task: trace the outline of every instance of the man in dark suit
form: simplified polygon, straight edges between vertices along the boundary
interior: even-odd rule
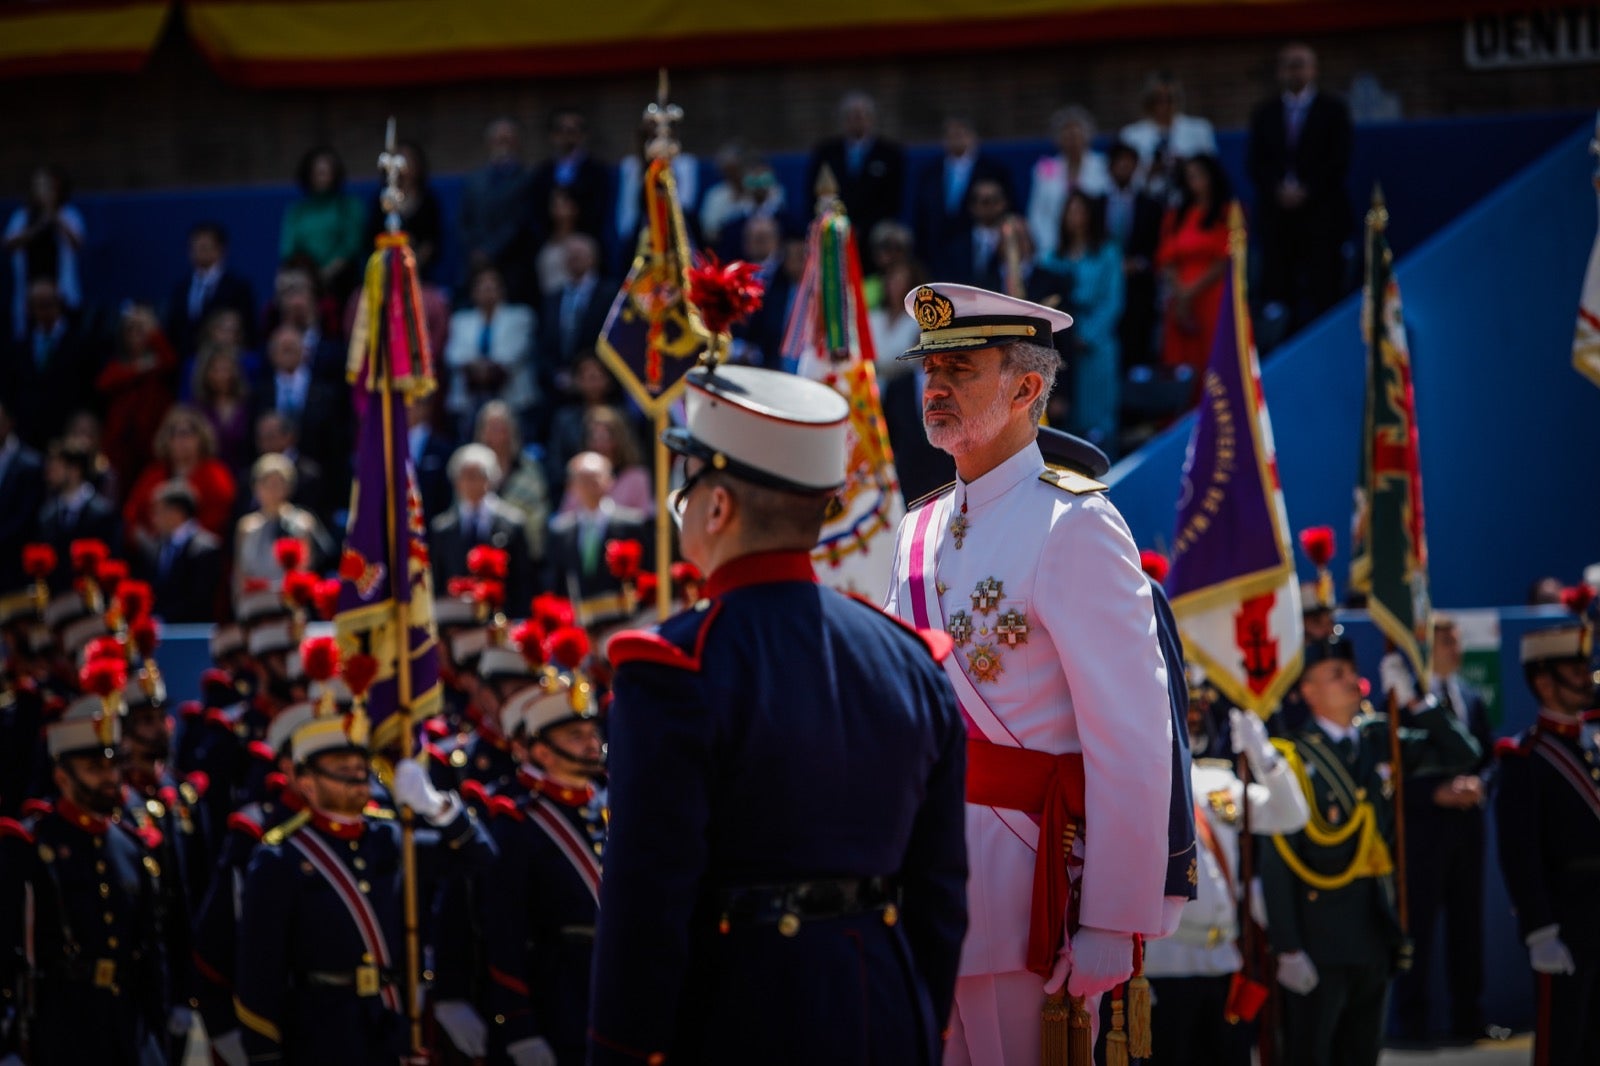
[[[565,280],[560,289],[546,297],[540,313],[537,357],[541,390],[546,398],[564,396],[570,390],[570,371],[579,353],[595,347],[618,288],[617,283],[600,275],[600,245],[592,236],[580,233],[567,237],[564,249]]]
[[[467,273],[462,278],[464,291],[468,278],[484,267],[493,266],[499,271],[511,302],[527,303],[533,294],[531,270],[534,255],[529,244],[528,215],[530,204],[531,176],[521,159],[521,130],[515,120],[504,116],[491,122],[484,135],[488,158],[485,166],[468,174],[463,182],[459,229]]]
[[[936,276],[958,283],[998,289],[994,282],[1004,261],[1002,228],[1011,206],[1004,184],[994,179],[979,179],[972,182],[968,196],[969,224],[950,233],[933,262]]]
[[[869,235],[877,222],[901,215],[905,181],[905,153],[900,145],[876,134],[876,103],[865,93],[855,92],[846,96],[839,107],[843,134],[823,140],[813,150],[808,167],[805,189],[807,197],[813,195],[821,168],[824,164],[831,170],[854,227],[859,233]]]
[[[15,431],[6,401],[0,401],[0,499],[5,502],[0,508],[0,588],[15,589],[27,580],[21,564],[22,546],[34,539],[40,502],[44,493],[43,469],[40,455],[21,441]],[[63,561],[68,558],[67,552],[58,552],[58,558]]]
[[[536,167],[530,179],[530,199],[528,215],[535,250],[544,244],[549,232],[549,204],[551,192],[558,187],[565,189],[576,201],[578,208],[577,229],[601,242],[605,241],[604,221],[607,205],[613,202],[611,169],[590,157],[587,148],[587,120],[577,109],[562,108],[552,114],[548,130],[551,158]]]
[[[984,180],[1000,183],[1010,203],[1013,199],[1011,175],[1003,164],[982,152],[972,122],[952,115],[944,121],[943,156],[923,166],[916,178],[913,196],[912,221],[918,258],[930,264],[951,238],[973,225],[967,194],[974,183]]]
[[[254,388],[255,420],[271,410],[282,416],[297,429],[299,451],[316,463],[324,478],[322,508],[309,508],[326,521],[327,512],[347,500],[354,425],[349,390],[343,379],[317,373],[308,358],[304,332],[291,324],[280,325],[268,340],[266,376]]]
[[[70,544],[80,539],[98,540],[110,546],[114,554],[121,529],[117,508],[96,488],[92,478],[96,456],[82,441],[70,439],[52,447],[50,458],[57,480],[48,499],[38,513],[37,539],[52,546],[60,560],[70,559]],[[58,567],[50,582],[57,592],[71,588],[73,577],[68,567]]]
[[[190,276],[176,283],[169,296],[164,326],[167,336],[180,358],[187,359],[195,355],[200,327],[211,314],[220,309],[232,310],[239,315],[247,348],[254,349],[257,307],[253,290],[248,280],[227,268],[226,256],[228,244],[226,230],[217,222],[201,222],[192,227],[189,234],[189,256],[192,268]]]
[[[500,499],[493,490],[503,474],[493,451],[480,444],[466,444],[455,451],[447,468],[455,491],[455,504],[429,523],[429,547],[436,589],[446,589],[451,578],[469,575],[468,555],[477,546],[493,547],[506,553],[505,602],[510,613],[521,613],[533,595],[533,581],[525,527],[519,511]]]
[[[300,450],[298,425],[275,409],[269,409],[257,416],[254,425],[256,452],[258,456],[276,453],[285,456],[295,467],[294,487],[290,500],[294,505],[315,514],[327,529],[338,531],[342,537],[343,524],[331,521],[333,514],[348,505],[348,483],[342,486],[344,496],[335,496],[338,486],[330,487],[328,479],[319,463]]]
[[[449,508],[452,500],[452,489],[448,473],[448,463],[458,444],[449,427],[451,420],[438,418],[440,390],[434,390],[427,395],[413,400],[407,407],[408,440],[410,455],[417,478],[425,519],[430,523]]]
[[[923,421],[923,391],[927,377],[919,360],[912,364],[912,369],[890,379],[883,389],[884,416],[902,493],[908,504],[950,483],[955,477],[954,462],[948,453],[935,448],[928,442]]]
[[[612,573],[606,562],[606,543],[613,540],[630,540],[644,547],[650,544],[650,526],[645,514],[615,504],[609,495],[614,482],[610,461],[596,452],[583,452],[573,457],[568,466],[568,486],[578,503],[577,509],[559,514],[551,521],[547,558],[547,586],[556,593],[571,598],[580,624],[588,626],[621,619],[629,613],[623,599],[621,583]]]
[[[1397,1037],[1421,1043],[1439,1035],[1429,1030],[1433,972],[1447,953],[1448,1030],[1442,1035],[1451,1042],[1472,1042],[1484,1036],[1485,1020],[1482,1014],[1483,956],[1482,944],[1486,777],[1493,760],[1493,732],[1484,699],[1460,675],[1462,648],[1456,621],[1443,613],[1434,614],[1433,646],[1434,692],[1442,708],[1459,719],[1483,750],[1478,763],[1462,775],[1416,777],[1405,781],[1408,898],[1414,953],[1412,968],[1396,979]],[[1435,934],[1441,915],[1444,923],[1443,946]]]
[[[100,356],[88,331],[67,313],[54,279],[38,278],[29,282],[26,296],[27,322],[25,331],[0,361],[0,399],[12,414],[17,437],[35,451],[45,448],[53,437],[62,431],[70,415],[90,405],[93,398],[92,383],[100,368]]]
[[[1118,326],[1123,366],[1147,365],[1153,361],[1155,333],[1157,326],[1156,281],[1154,263],[1164,212],[1163,203],[1143,191],[1137,179],[1139,157],[1136,149],[1120,140],[1108,150],[1108,167],[1111,183],[1106,195],[1107,234],[1122,248],[1124,277],[1124,311]]]
[[[151,520],[159,538],[153,546],[142,549],[135,565],[152,587],[156,614],[169,623],[201,623],[215,621],[224,587],[222,579],[223,557],[219,540],[196,523],[197,506],[193,490],[179,479],[158,487],[151,502]]]
[[[1251,118],[1247,166],[1257,193],[1258,230],[1262,247],[1262,265],[1258,296],[1274,318],[1286,315],[1296,329],[1330,307],[1341,295],[1343,283],[1342,245],[1350,229],[1350,213],[1345,188],[1354,136],[1349,108],[1342,99],[1318,90],[1316,54],[1304,44],[1288,44],[1279,54],[1277,70],[1280,93],[1258,105]]]
[[[743,229],[742,259],[759,266],[764,293],[761,305],[745,322],[736,325],[733,330],[734,344],[732,360],[781,370],[781,344],[787,320],[788,305],[795,286],[787,271],[785,248],[778,222],[774,217],[757,215],[748,219]]]

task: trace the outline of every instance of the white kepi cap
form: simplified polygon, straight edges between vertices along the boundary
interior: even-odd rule
[[[919,359],[931,354],[978,350],[1020,341],[1055,348],[1054,335],[1072,326],[1072,316],[1055,308],[968,285],[935,282],[913,288],[904,299],[905,312],[917,322],[921,331],[918,343],[896,358],[903,360]]]
[[[663,441],[674,452],[704,460],[710,467],[761,486],[797,493],[827,493],[844,484],[847,460],[848,401],[829,385],[796,375],[753,367],[724,365],[711,370],[699,368],[686,375],[686,425],[665,431]]]

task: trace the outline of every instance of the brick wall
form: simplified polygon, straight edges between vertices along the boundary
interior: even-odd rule
[[[516,116],[530,129],[530,153],[542,149],[541,127],[551,107],[577,105],[590,113],[595,152],[610,159],[627,150],[641,109],[655,91],[650,76],[367,90],[262,92],[239,89],[218,79],[178,30],[171,28],[144,73],[130,77],[84,76],[0,82],[6,134],[0,141],[0,188],[13,195],[24,188],[28,168],[45,159],[61,163],[82,189],[127,189],[284,181],[307,144],[330,140],[359,173],[377,153],[385,116],[396,113],[403,133],[428,147],[436,172],[462,171],[477,164],[484,122],[498,113]],[[1243,126],[1251,106],[1270,87],[1274,40],[1228,39],[1191,43],[1167,41],[1107,43],[1006,53],[783,68],[686,71],[674,76],[673,97],[688,113],[682,136],[688,149],[706,154],[732,136],[767,150],[800,149],[832,129],[834,106],[844,90],[861,87],[877,95],[885,131],[906,141],[933,140],[947,111],[974,115],[985,137],[1041,137],[1052,109],[1068,102],[1083,102],[1110,128],[1135,118],[1139,87],[1150,69],[1169,68],[1187,84],[1189,109],[1225,128]],[[1373,74],[1407,117],[1580,107],[1595,104],[1593,66],[1484,73],[1466,70],[1460,20],[1400,30],[1312,38],[1321,56],[1324,84],[1347,93],[1358,75]]]

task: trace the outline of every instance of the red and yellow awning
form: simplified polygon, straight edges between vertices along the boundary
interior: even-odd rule
[[[159,38],[173,0],[56,0],[45,2],[0,5],[0,76],[9,77],[78,72],[134,72],[140,69]]]

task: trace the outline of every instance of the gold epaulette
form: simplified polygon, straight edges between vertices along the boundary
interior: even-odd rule
[[[1075,495],[1080,495],[1105,491],[1109,486],[1063,466],[1050,465],[1048,469],[1039,475],[1039,480]]]
[[[299,812],[284,822],[266,831],[262,838],[264,843],[273,846],[283,843],[287,838],[309,822],[312,814],[308,808]]]
[[[907,504],[906,509],[908,513],[933,500],[955,487],[956,481],[951,481],[921,496]]]
[[[379,807],[372,807],[363,811],[364,815],[381,820],[394,820],[397,816],[396,811],[392,809]]]

